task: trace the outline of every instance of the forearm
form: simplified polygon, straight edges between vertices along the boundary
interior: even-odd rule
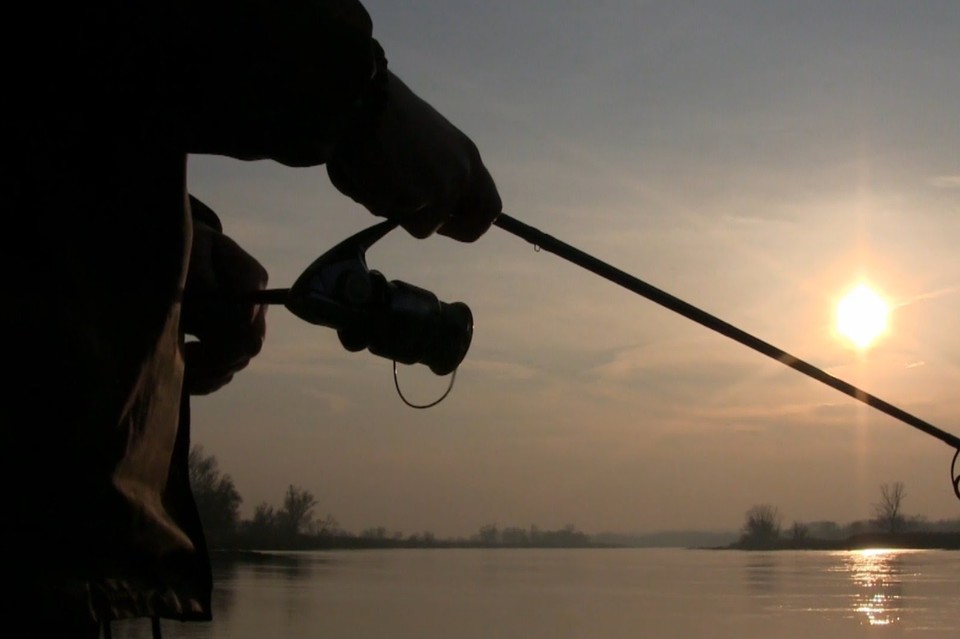
[[[108,143],[112,137],[126,142],[163,145],[188,152],[222,154],[245,158],[271,157],[309,140],[309,148],[292,150],[305,156],[304,163],[325,162],[327,150],[373,73],[375,56],[371,20],[358,0],[182,0],[143,2],[120,0],[109,3],[62,3],[26,6],[26,16],[15,24],[28,44],[24,63],[15,68],[11,84],[24,120],[45,134]]]
[[[190,152],[224,154],[246,159],[271,158],[298,164],[317,164],[326,160],[340,131],[349,120],[354,105],[369,83],[375,68],[375,48],[369,16],[357,0],[245,0],[235,3],[207,0],[201,10],[190,14],[184,38],[185,54],[170,76],[183,79],[181,98],[172,112],[175,125],[183,131],[185,144]],[[185,3],[189,12],[194,4]]]

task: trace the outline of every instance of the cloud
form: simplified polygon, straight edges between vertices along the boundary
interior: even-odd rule
[[[303,395],[319,405],[315,408],[319,412],[325,412],[340,415],[348,413],[353,407],[353,402],[343,395],[335,393],[326,392],[310,387],[304,387],[302,390]]]
[[[763,216],[759,215],[741,214],[724,214],[720,217],[724,223],[735,226],[753,226],[775,224],[791,224],[795,221],[787,218],[787,216],[782,214],[772,213],[772,214]]]
[[[960,175],[943,175],[939,176],[935,176],[928,179],[929,182],[933,187],[945,189],[960,189]]]
[[[637,346],[627,346],[609,352],[607,360],[588,371],[610,382],[625,382],[643,380],[651,376],[665,378],[681,376],[691,380],[721,380],[729,378],[732,367],[740,367],[744,364],[739,358],[735,359],[729,351],[717,349],[712,338],[697,338],[684,339],[665,339]]]
[[[940,289],[933,291],[918,294],[904,300],[900,301],[896,304],[896,308],[900,308],[908,306],[918,302],[935,299],[955,294],[960,292],[960,286],[953,286]]]
[[[327,343],[313,344],[304,341],[299,344],[284,345],[262,353],[256,360],[251,370],[266,376],[296,377],[304,379],[336,379],[342,377],[351,366],[356,366],[355,358],[352,358],[327,340]]]
[[[811,397],[807,399],[801,398],[790,402],[776,401],[767,403],[737,404],[688,408],[688,417],[701,424],[727,425],[735,425],[739,428],[759,432],[772,428],[799,427],[807,428],[818,427],[833,427],[839,424],[848,424],[855,420],[862,408],[854,403],[843,403],[823,402]]]
[[[542,371],[536,368],[513,362],[497,361],[486,359],[471,359],[468,363],[469,368],[488,376],[495,377],[500,379],[517,380],[526,380],[533,379],[542,375]]]
[[[753,225],[762,224],[768,221],[756,216],[726,214],[722,216],[723,221],[731,224],[740,225]]]

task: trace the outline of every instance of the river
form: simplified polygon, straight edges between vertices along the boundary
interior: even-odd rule
[[[621,639],[656,638],[685,639],[757,639],[893,637],[960,637],[960,552],[919,550],[745,552],[671,549],[475,549],[409,550],[297,552],[272,555],[257,561],[230,561],[215,566],[215,620],[204,624],[163,621],[164,638],[255,639],[286,638],[417,639]],[[113,636],[118,639],[150,638],[149,622],[133,620],[113,624]]]

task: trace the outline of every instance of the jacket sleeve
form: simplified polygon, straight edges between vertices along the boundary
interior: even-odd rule
[[[165,19],[174,22],[159,32],[155,46],[160,93],[152,102],[161,110],[156,119],[174,130],[188,152],[220,154],[246,159],[272,158],[293,165],[313,165],[325,162],[344,127],[348,125],[375,76],[385,71],[385,57],[372,35],[372,23],[366,11],[357,0],[179,0]]]
[[[244,159],[274,158],[295,165],[323,163],[384,60],[373,37],[371,19],[359,0],[98,0],[89,3],[54,0],[50,3],[27,3],[15,24],[25,44],[8,80],[23,139],[30,145],[49,145],[51,149],[105,147],[115,143],[159,146],[191,153],[223,154]]]

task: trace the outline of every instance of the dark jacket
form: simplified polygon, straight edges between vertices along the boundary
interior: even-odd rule
[[[139,2],[28,3],[26,17],[8,25],[20,31],[21,48],[12,59],[13,112],[7,124],[15,165],[8,173],[4,263],[10,283],[6,306],[10,325],[2,450],[6,611],[18,615],[47,614],[99,620],[147,615],[181,619],[209,619],[211,583],[209,561],[187,479],[188,407],[180,402],[183,372],[180,302],[188,262],[191,225],[187,195],[186,160],[189,153],[216,153],[244,159],[273,158],[297,165],[323,164],[362,98],[378,60],[369,17],[356,0],[266,0]]]

